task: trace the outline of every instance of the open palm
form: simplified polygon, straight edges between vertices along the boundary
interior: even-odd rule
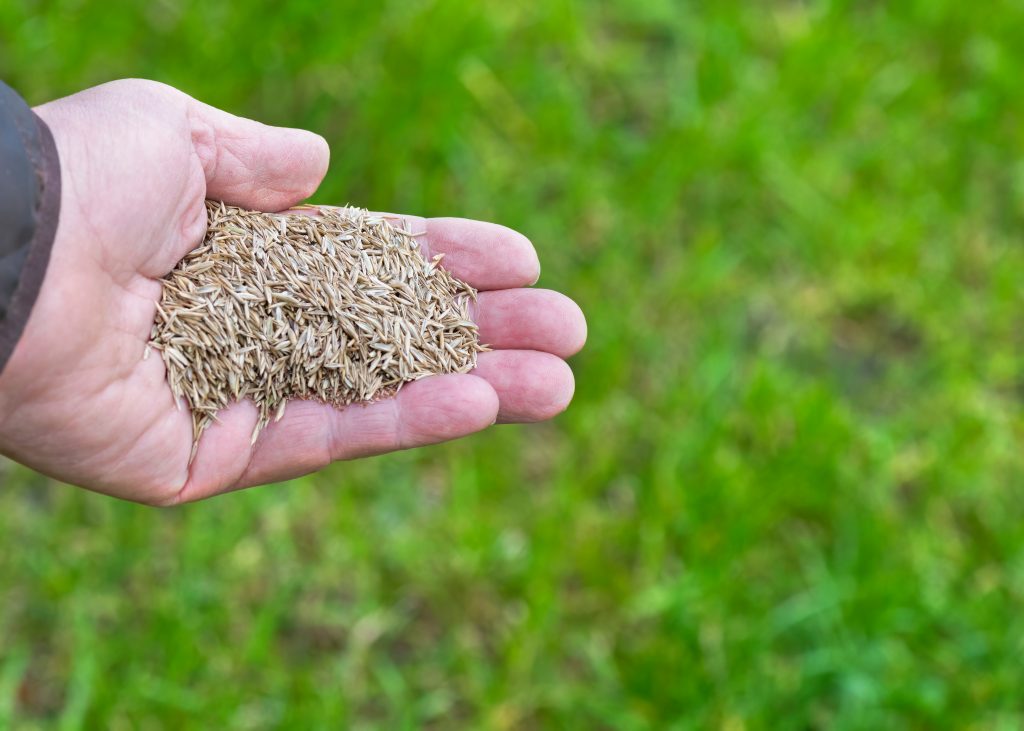
[[[104,85],[36,109],[51,128],[60,154],[63,183],[60,223],[45,281],[26,329],[0,380],[0,449],[11,457],[59,479],[120,497],[155,504],[172,504],[308,473],[335,461],[434,443],[470,434],[499,421],[536,421],[563,411],[573,394],[573,375],[563,360],[583,346],[586,328],[579,307],[558,292],[524,288],[536,281],[540,266],[529,240],[499,225],[451,218],[429,219],[406,217],[409,230],[427,232],[418,239],[426,256],[445,253],[444,266],[482,291],[474,311],[482,339],[496,350],[481,355],[474,374],[435,376],[408,385],[393,399],[340,409],[313,402],[294,402],[280,422],[270,424],[253,446],[248,442],[258,415],[251,402],[234,404],[204,434],[193,462],[188,464],[193,429],[189,415],[175,407],[160,357],[142,358],[160,293],[160,278],[201,241],[206,225],[204,198],[271,212],[287,208],[312,195],[326,171],[329,153],[325,141],[305,131],[268,127],[208,107],[165,85],[132,79]]]

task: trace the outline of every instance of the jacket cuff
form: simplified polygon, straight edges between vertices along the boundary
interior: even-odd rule
[[[47,126],[10,87],[0,81],[0,374],[6,365],[26,325],[44,279],[58,223],[61,189],[59,158],[52,134]]]

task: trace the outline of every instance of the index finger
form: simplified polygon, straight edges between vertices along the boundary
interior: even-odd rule
[[[441,266],[479,291],[519,288],[537,283],[540,273],[540,265],[536,250],[528,238],[513,229],[494,223],[451,217],[432,218],[386,213],[376,213],[413,235],[424,258],[428,260],[439,253],[444,255]],[[293,209],[297,213],[316,216],[316,206],[312,208]]]
[[[426,218],[405,215],[395,217],[416,239],[425,258],[429,259],[438,254],[445,254],[440,266],[480,291],[525,287],[536,283],[540,274],[540,263],[535,249],[527,237],[507,227],[493,223],[460,218]]]

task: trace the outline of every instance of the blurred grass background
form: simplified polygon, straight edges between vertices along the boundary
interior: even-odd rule
[[[1024,7],[1018,2],[641,1],[520,3],[446,0],[200,2],[104,0],[6,0],[0,7],[0,75],[36,103],[120,76],[157,78],[233,112],[319,131],[332,143],[334,164],[317,200],[430,215],[453,214],[502,222],[529,234],[542,254],[544,285],[575,296],[589,317],[590,345],[573,363],[579,385],[572,408],[550,424],[499,428],[456,444],[342,465],[301,480],[161,512],[74,490],[7,463],[0,478],[0,728],[205,728],[1010,729],[1024,727],[1024,418],[1024,287],[1024,95]]]

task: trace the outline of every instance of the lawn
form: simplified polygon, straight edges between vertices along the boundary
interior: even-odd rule
[[[572,361],[578,384],[574,405],[550,424],[499,427],[455,444],[334,466],[314,476],[162,512],[62,486],[8,462],[0,470],[0,728],[707,729],[1015,729],[1024,725],[1024,158],[1024,7],[1015,1],[781,2],[411,0],[253,3],[103,0],[6,0],[0,7],[0,75],[35,103],[124,75],[159,79],[233,112],[322,132],[333,146],[332,168],[316,200],[428,215],[457,215],[499,221],[531,236],[545,265],[540,285],[565,291],[581,303],[591,327],[588,347]]]

